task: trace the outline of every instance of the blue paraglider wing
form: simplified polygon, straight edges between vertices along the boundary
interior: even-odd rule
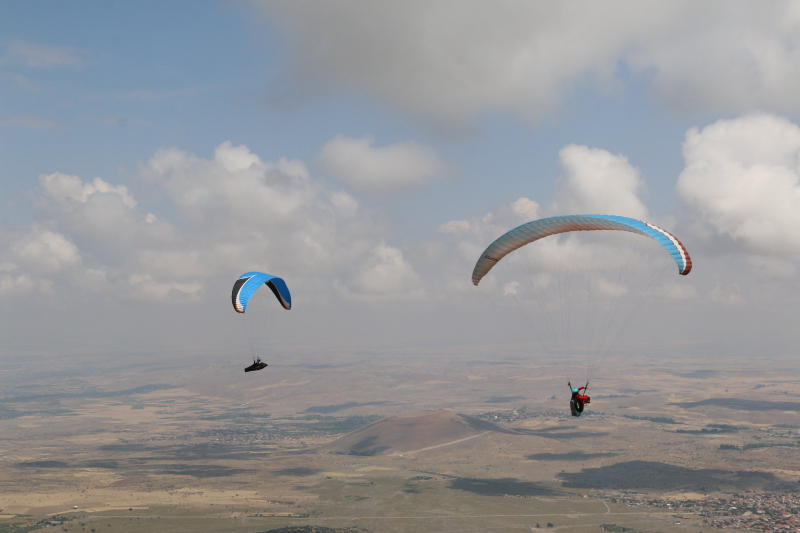
[[[234,309],[239,313],[245,313],[246,308],[248,303],[255,291],[263,285],[267,285],[272,291],[282,306],[287,310],[291,309],[291,296],[288,287],[282,278],[259,272],[249,272],[241,276],[234,284],[232,292],[232,301]]]

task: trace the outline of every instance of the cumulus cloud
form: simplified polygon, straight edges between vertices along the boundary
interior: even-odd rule
[[[535,219],[539,217],[540,207],[538,203],[526,197],[522,197],[510,203],[498,206],[494,211],[489,212],[482,216],[466,220],[453,220],[442,224],[437,228],[437,232],[458,237],[466,237],[471,241],[485,241],[489,239],[493,240],[513,227]],[[471,251],[471,247],[463,249]]]
[[[27,294],[37,286],[37,281],[30,274],[22,272],[16,272],[17,266],[11,263],[0,263],[0,295],[6,297]]]
[[[619,75],[619,66],[644,80],[655,98],[679,112],[697,109],[739,112],[755,108],[800,111],[800,52],[798,28],[800,9],[795,2],[758,3],[718,1],[699,3],[688,0],[669,2],[521,2],[405,1],[387,8],[385,4],[362,2],[313,5],[303,2],[278,2],[251,0],[271,22],[284,30],[293,58],[288,63],[299,86],[316,84],[318,91],[347,89],[374,97],[417,119],[451,130],[488,110],[513,113],[534,122],[548,116],[582,82],[612,90],[628,78]]]
[[[359,205],[357,200],[349,194],[343,191],[335,191],[330,193],[330,201],[336,210],[338,214],[346,218],[354,216],[358,209]]]
[[[78,265],[81,261],[80,253],[77,247],[63,235],[49,230],[35,229],[23,238],[12,243],[10,247],[11,257],[32,271],[38,272],[55,273],[65,268]]]
[[[397,143],[382,147],[373,147],[374,140],[370,137],[354,138],[338,135],[324,145],[319,156],[319,161],[328,172],[355,188],[370,191],[385,191],[409,188],[420,185],[426,180],[443,176],[446,167],[433,150],[413,142]]]
[[[265,162],[245,147],[224,143],[215,150],[214,158],[209,161],[176,149],[159,150],[150,160],[142,172],[162,187],[172,204],[191,225],[194,249],[202,250],[206,262],[229,268],[271,269],[277,272],[292,271],[306,273],[322,264],[335,265],[344,259],[339,254],[344,238],[341,234],[358,208],[357,202],[344,191],[329,191],[318,182],[311,179],[307,168],[301,161],[282,159],[275,163]],[[352,236],[358,244],[358,234]]]
[[[382,224],[375,224],[368,213],[359,213],[358,201],[345,191],[329,189],[312,177],[303,161],[282,159],[276,163],[264,162],[246,147],[224,143],[216,149],[213,160],[205,160],[177,150],[160,150],[149,162],[144,173],[163,187],[173,204],[191,222],[196,249],[207,264],[216,264],[218,269],[265,269],[276,272],[291,272],[295,279],[338,279],[341,287],[351,296],[366,295],[373,299],[394,298],[414,291],[419,281],[413,268],[398,249],[381,242]]]
[[[621,215],[643,220],[648,219],[648,210],[639,197],[644,187],[644,182],[638,170],[630,164],[625,156],[612,154],[605,150],[570,144],[559,151],[560,162],[565,174],[557,182],[555,198],[549,209],[551,213],[560,215],[569,214],[610,214]]]
[[[732,120],[721,120],[702,129],[692,128],[687,133],[683,148],[685,167],[681,173],[677,185],[677,192],[681,199],[715,229],[718,234],[729,236],[747,250],[771,253],[800,253],[800,234],[796,231],[800,224],[800,127],[783,118],[759,113]]]
[[[449,221],[439,226],[437,229],[438,232],[446,234],[460,235],[468,233],[472,229],[473,225],[469,221],[465,220],[452,220],[454,221]]]
[[[684,16],[679,23],[665,24],[657,31],[635,45],[625,57],[629,67],[649,74],[651,94],[677,112],[686,112],[697,110],[724,112],[740,112],[761,109],[777,111],[797,111],[800,107],[800,98],[795,88],[800,82],[800,7],[796,2],[786,1],[763,6],[742,2],[720,2],[674,4],[673,8]]]
[[[437,228],[437,232],[460,238],[465,242],[483,242],[484,246],[515,226],[549,215],[580,214],[616,214],[641,219],[648,219],[648,210],[639,196],[644,189],[644,180],[638,170],[630,164],[625,156],[613,154],[604,150],[575,145],[569,145],[560,150],[559,155],[564,174],[557,181],[555,195],[552,202],[544,209],[536,202],[528,198],[522,197],[508,204],[499,206],[493,211],[471,219],[447,221]],[[483,250],[465,245],[461,247],[462,252],[474,255]]]
[[[55,279],[66,277],[74,278],[74,274],[81,269],[83,261],[79,249],[66,235],[35,225],[28,232],[7,237],[7,248],[5,253],[0,256],[0,295],[9,296],[16,295],[30,297],[31,291],[45,294],[51,292]]]
[[[169,249],[179,241],[177,230],[168,222],[160,220],[153,215],[138,208],[138,203],[125,185],[113,185],[98,177],[85,182],[79,177],[56,172],[40,176],[39,195],[36,202],[42,213],[48,215],[75,239],[81,248],[88,251],[93,259],[108,267],[125,269],[134,254],[144,249]]]
[[[87,268],[81,277],[64,280],[79,285],[91,285],[92,290],[113,289],[116,296],[123,298],[155,299],[178,296],[199,297],[201,285],[197,280],[206,274],[197,256],[177,229],[171,223],[141,209],[129,189],[122,184],[114,185],[98,177],[84,182],[79,176],[56,173],[41,175],[37,205],[43,215],[51,216],[53,225],[58,225],[80,248],[80,253]],[[162,289],[169,286],[171,291]]]
[[[41,219],[47,219],[48,226],[5,237],[6,251],[0,258],[0,291],[7,296],[37,286],[63,291],[90,287],[95,292],[105,291],[115,298],[176,302],[203,299],[211,282],[218,279],[232,279],[248,269],[290,274],[293,288],[324,289],[337,285],[342,292],[355,299],[406,299],[420,296],[420,278],[401,250],[382,241],[386,229],[347,192],[328,187],[312,178],[304,162],[282,158],[268,163],[245,147],[226,142],[217,147],[212,158],[204,158],[176,149],[160,149],[140,168],[140,175],[158,189],[164,204],[159,215],[149,212],[134,196],[128,186],[98,177],[90,180],[58,172],[42,175],[34,199]]]
[[[424,296],[419,277],[411,265],[405,258],[401,250],[383,243],[379,243],[372,250],[364,262],[357,270],[348,285],[340,287],[346,296],[368,301],[377,299],[404,300],[418,299]]]
[[[482,216],[445,222],[437,228],[444,250],[439,252],[437,261],[448,278],[445,284],[449,291],[456,292],[470,291],[474,289],[469,276],[478,257],[492,241],[511,229],[519,225],[541,217],[541,206],[536,202],[524,196],[512,202],[499,205]],[[523,293],[529,285],[522,286],[512,281],[497,289],[497,294],[514,295]],[[542,283],[549,283],[549,279],[542,278]]]
[[[98,177],[91,182],[84,183],[79,177],[56,172],[48,175],[40,176],[40,182],[45,196],[61,204],[72,200],[85,204],[94,193],[108,193],[118,196],[123,205],[132,209],[137,204],[124,185],[113,186]]]

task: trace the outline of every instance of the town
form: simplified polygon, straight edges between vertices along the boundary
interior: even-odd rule
[[[610,500],[616,503],[623,503],[633,506],[644,506],[668,509],[676,512],[676,518],[687,518],[683,515],[693,515],[702,518],[705,525],[722,529],[747,529],[770,533],[800,530],[800,493],[763,493],[747,492],[743,494],[732,494],[730,498],[712,498],[693,500],[635,498],[628,496],[615,497]]]

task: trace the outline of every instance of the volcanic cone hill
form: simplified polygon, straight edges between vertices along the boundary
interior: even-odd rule
[[[514,431],[486,421],[445,409],[409,413],[387,417],[359,429],[317,449],[320,453],[326,453],[368,456],[406,454],[461,441],[489,432],[508,433],[515,433]]]

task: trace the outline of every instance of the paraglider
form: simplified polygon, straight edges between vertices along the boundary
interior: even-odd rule
[[[671,255],[682,277],[690,273],[693,264],[688,251],[674,235],[650,223],[627,217],[611,215],[570,215],[545,218],[523,224],[505,233],[490,244],[480,256],[473,269],[472,280],[476,287],[493,269],[495,276],[485,294],[497,305],[503,307],[494,298],[499,294],[510,299],[539,341],[544,352],[566,377],[571,391],[570,409],[573,416],[579,416],[591,400],[586,394],[589,380],[604,357],[618,346],[634,320],[644,315],[645,303],[662,301],[666,293],[664,281],[669,261],[664,261],[663,250]],[[579,356],[585,360],[587,386],[574,389],[570,383],[572,364]],[[515,258],[509,266],[509,255]]]
[[[283,308],[287,310],[291,310],[291,295],[285,281],[281,278],[260,272],[248,272],[239,277],[234,284],[232,292],[232,303],[235,311],[243,315],[242,321],[253,358],[253,364],[244,369],[245,373],[265,369],[268,365],[261,360],[261,354],[264,349],[270,324],[268,318],[270,309],[274,308],[275,304],[266,292],[262,291],[256,295],[257,290],[263,286],[267,286]]]
[[[260,357],[256,357],[258,359],[254,360],[253,364],[245,368],[244,371],[247,372],[261,370],[269,365],[266,363],[262,362]]]
[[[570,387],[571,391],[570,408],[572,416],[580,416],[582,413],[585,405],[591,403],[590,397],[585,394],[588,387],[588,381],[585,387],[573,388],[570,382],[568,382],[568,386]],[[583,390],[584,394],[579,393]]]

